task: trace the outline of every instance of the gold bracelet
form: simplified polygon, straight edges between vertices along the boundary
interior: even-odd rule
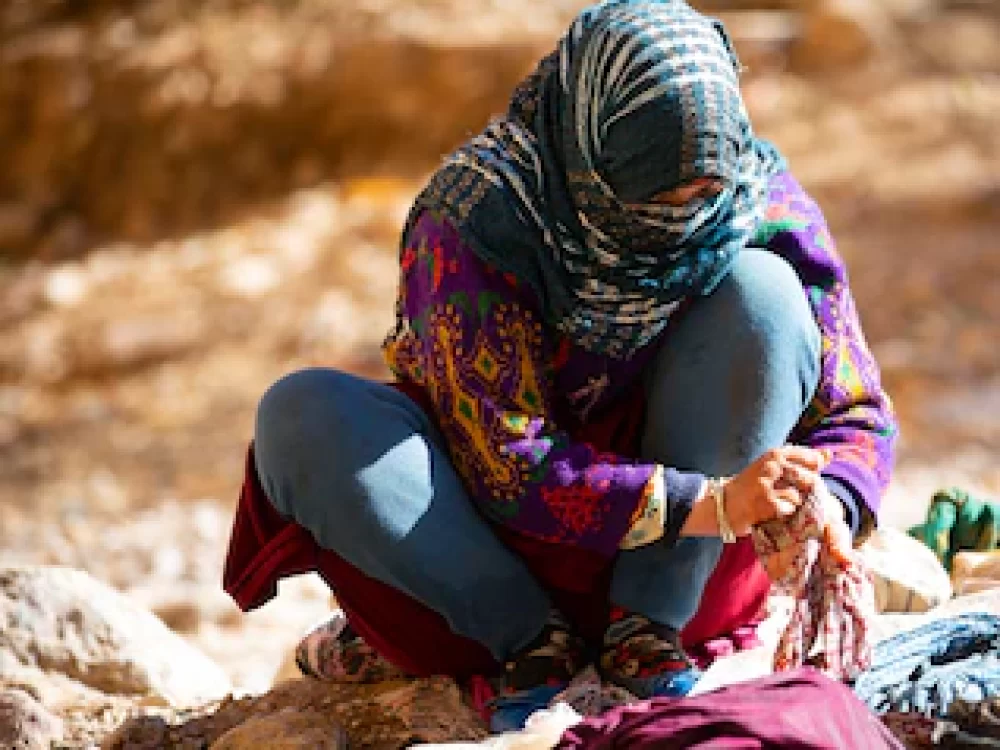
[[[719,534],[724,544],[729,544],[737,542],[737,538],[729,522],[725,507],[725,493],[724,480],[717,478],[710,478],[708,481],[708,490],[714,499]]]

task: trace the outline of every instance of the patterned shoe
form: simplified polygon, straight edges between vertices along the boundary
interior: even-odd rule
[[[308,633],[297,646],[295,654],[296,663],[303,675],[329,681],[352,683],[377,683],[405,677],[404,673],[369,646],[352,628],[342,610],[336,610],[333,615]]]
[[[601,671],[607,680],[627,690],[639,698],[686,696],[702,675],[681,647],[679,632],[671,627],[652,622],[647,617],[613,606],[609,625],[604,638],[604,651],[601,658]]]
[[[540,634],[525,648],[506,663],[502,693],[490,703],[491,712],[490,729],[495,733],[522,729],[528,717],[537,710],[547,707],[553,697],[564,690],[582,665],[584,649],[583,641],[571,633],[570,626],[558,612],[552,611]]]

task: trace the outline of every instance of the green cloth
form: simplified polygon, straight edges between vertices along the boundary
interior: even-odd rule
[[[947,570],[951,571],[954,554],[965,550],[986,551],[997,549],[1000,536],[1000,502],[976,498],[958,487],[939,491],[932,498],[925,523],[910,529],[909,534],[925,544],[933,550]]]

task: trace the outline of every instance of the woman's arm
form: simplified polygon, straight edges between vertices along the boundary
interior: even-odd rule
[[[828,450],[832,459],[822,472],[828,487],[843,503],[848,523],[857,536],[863,537],[874,527],[876,514],[889,481],[898,431],[890,400],[881,385],[878,367],[866,341],[848,283],[845,266],[837,251],[820,210],[793,178],[786,174],[772,181],[770,208],[763,228],[770,236],[767,246],[787,259],[800,274],[822,335],[822,374],[818,390],[792,437],[794,443]]]

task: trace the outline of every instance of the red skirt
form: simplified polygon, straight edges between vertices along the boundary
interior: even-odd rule
[[[406,672],[416,675],[446,674],[460,677],[493,672],[498,666],[485,646],[452,632],[441,616],[395,589],[361,573],[332,552],[318,546],[306,529],[282,517],[269,502],[257,478],[251,445],[224,571],[223,587],[244,611],[259,607],[275,596],[280,578],[315,571],[330,585],[355,630],[375,649]],[[535,540],[496,526],[496,536],[518,553],[561,610],[589,640],[600,639],[608,619],[608,596],[613,560],[589,551]],[[770,585],[748,538],[726,548],[707,585],[698,612],[682,633],[684,644],[690,648],[724,636],[759,621]],[[606,416],[572,431],[574,440],[591,443],[600,450],[636,456],[645,406],[640,389],[635,396]],[[394,384],[428,411],[422,391],[404,384]]]

